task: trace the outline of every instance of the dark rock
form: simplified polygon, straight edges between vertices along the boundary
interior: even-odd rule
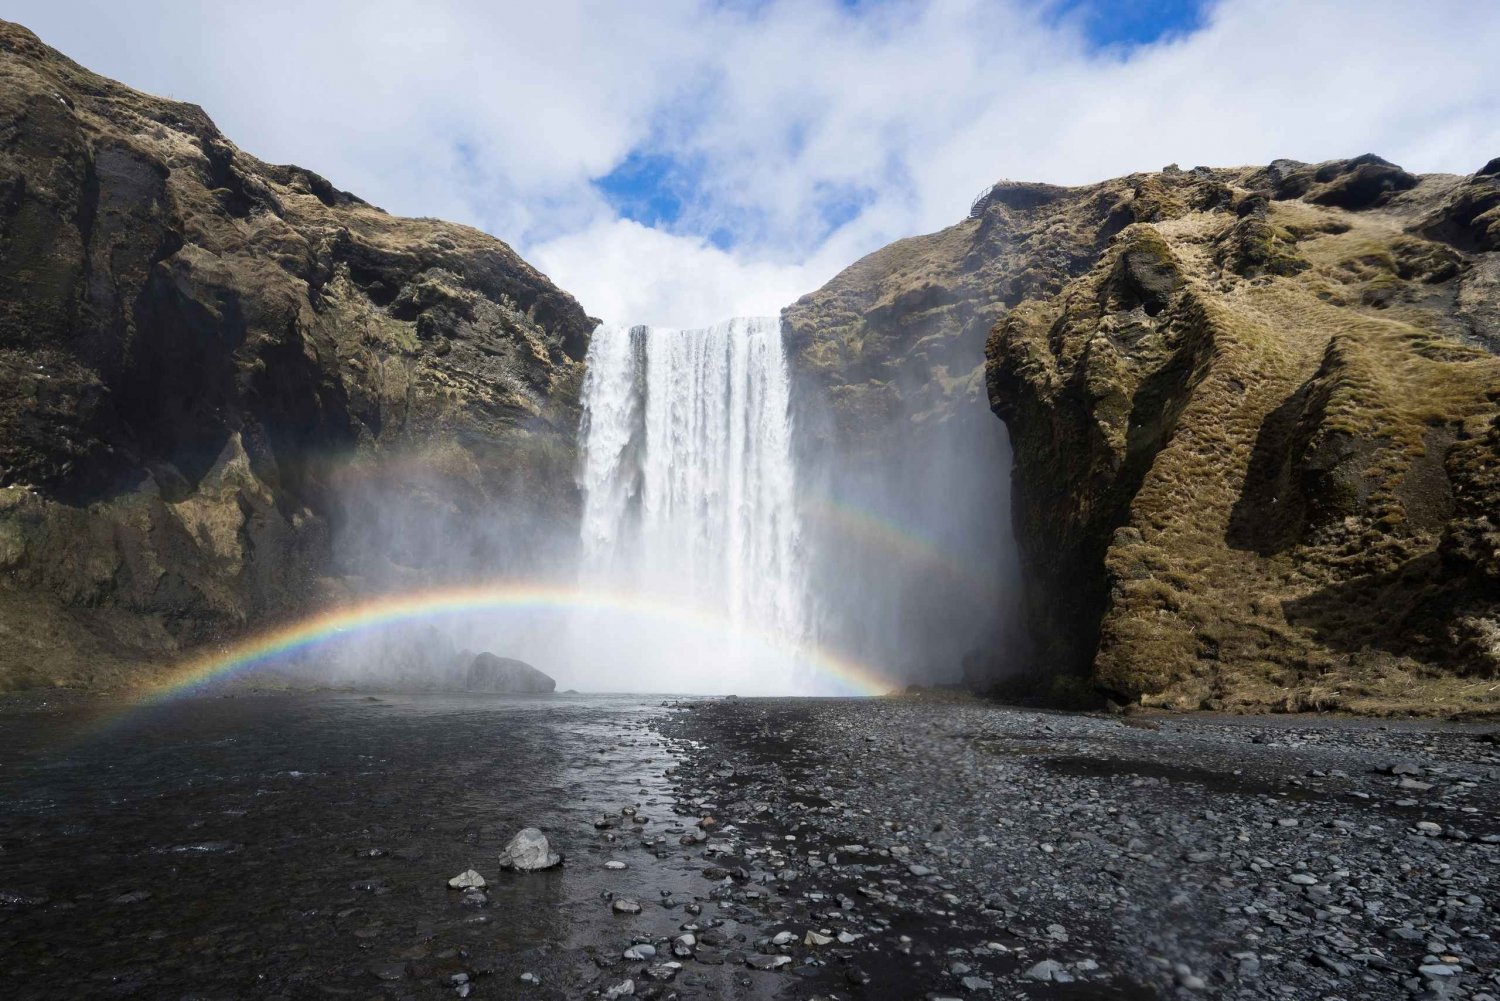
[[[380,572],[427,573],[435,557],[415,540],[445,534],[480,565],[492,565],[496,547],[472,531],[473,514],[505,503],[543,515],[575,503],[571,460],[575,379],[593,324],[579,305],[500,241],[465,226],[389,216],[303,168],[268,164],[228,143],[201,108],[135,91],[76,66],[16,23],[0,23],[0,193],[0,397],[0,531],[15,541],[1,608],[13,631],[0,656],[0,688],[78,682],[121,684],[140,667],[347,595],[333,575],[331,523],[380,554]],[[404,542],[374,523],[363,505],[397,500],[427,528]],[[458,460],[431,470],[384,475],[382,454],[420,455],[431,443]],[[341,498],[342,477],[358,475],[361,491]],[[420,349],[429,340],[447,343],[445,354]],[[442,480],[443,505],[429,491]]]
[[[465,686],[466,690],[510,694],[545,694],[555,690],[556,681],[530,665],[518,660],[500,657],[483,651],[474,658],[467,671]]]
[[[1319,204],[1354,210],[1362,209],[1382,204],[1393,193],[1416,187],[1417,177],[1371,153],[1349,160],[1320,166],[1314,174],[1315,180],[1323,185],[1307,194],[1308,200]]]

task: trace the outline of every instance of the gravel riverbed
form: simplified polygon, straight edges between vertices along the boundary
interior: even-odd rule
[[[876,700],[737,699],[684,703],[659,726],[682,761],[675,775],[679,810],[712,818],[702,851],[716,913],[762,929],[745,960],[782,973],[784,997],[871,998],[1469,998],[1500,998],[1496,895],[1500,866],[1500,749],[1492,727],[1297,717],[1115,717],[1036,712],[959,699],[900,698]]]
[[[0,700],[0,996],[194,999],[689,998],[715,999],[1152,998],[1498,998],[1495,891],[1500,872],[1499,750],[1492,727],[1319,718],[1112,717],[1027,711],[958,698],[686,700],[623,696],[482,697],[297,693],[179,700],[145,708],[53,695]],[[547,869],[517,872],[500,858],[519,830],[534,827],[522,841]]]

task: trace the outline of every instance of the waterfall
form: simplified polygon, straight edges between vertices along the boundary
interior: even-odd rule
[[[585,501],[581,532],[583,581],[687,608],[719,621],[721,636],[712,650],[684,652],[680,636],[633,638],[659,646],[645,658],[711,657],[722,688],[781,690],[803,687],[786,653],[806,640],[809,615],[792,453],[788,372],[777,318],[750,318],[689,330],[602,326],[593,333],[583,390],[581,487]],[[779,645],[780,659],[768,652]]]

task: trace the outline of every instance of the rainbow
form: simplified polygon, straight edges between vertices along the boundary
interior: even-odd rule
[[[992,606],[1001,604],[1006,597],[990,573],[955,555],[918,531],[871,510],[827,494],[804,493],[799,499],[800,511],[812,521],[829,526],[856,545],[892,555],[910,567],[936,573],[951,580],[974,599]],[[457,454],[441,447],[385,452],[373,456],[340,454],[332,463],[331,482],[346,489],[363,483],[415,476],[446,476],[454,473],[447,465]]]
[[[893,520],[881,516],[868,509],[824,495],[805,497],[802,502],[804,513],[812,520],[828,525],[862,546],[881,550],[914,567],[922,567],[946,577],[958,584],[976,599],[992,606],[1002,603],[1005,597],[997,583],[961,559],[947,552],[935,542]]]
[[[632,593],[571,588],[545,584],[510,584],[446,589],[383,596],[327,610],[256,634],[180,663],[131,703],[138,706],[163,701],[192,692],[240,671],[286,656],[294,655],[353,634],[408,622],[488,611],[604,611],[629,613],[693,627],[745,633],[809,666],[850,695],[879,695],[891,691],[897,684],[875,668],[814,645],[791,646],[770,633],[746,629],[717,614]]]

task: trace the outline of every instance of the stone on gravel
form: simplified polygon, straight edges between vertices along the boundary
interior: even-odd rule
[[[552,851],[545,835],[538,828],[526,827],[516,834],[501,852],[499,861],[502,868],[513,869],[521,871],[535,871],[555,867],[563,861],[561,855]]]
[[[1053,960],[1043,960],[1030,967],[1023,975],[1026,979],[1040,981],[1052,981],[1056,979],[1058,974],[1064,972],[1063,965]]]
[[[487,884],[483,876],[475,870],[469,869],[448,880],[447,884],[450,888],[458,890],[479,889],[485,888]]]
[[[793,958],[783,955],[754,955],[746,959],[746,965],[753,969],[765,971],[776,970],[791,964]]]

